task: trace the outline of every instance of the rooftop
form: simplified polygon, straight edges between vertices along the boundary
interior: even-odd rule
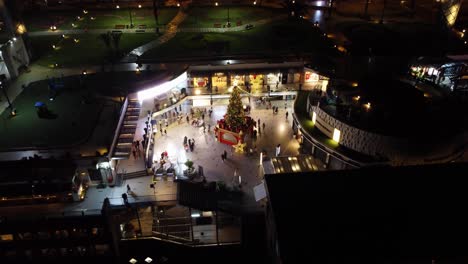
[[[314,158],[309,155],[300,155],[298,156],[283,156],[273,157],[267,161],[263,161],[263,167],[265,174],[285,173],[304,172],[308,172],[315,171],[319,169],[315,163]]]
[[[396,167],[375,167],[356,170],[328,171],[266,175],[268,192],[277,230],[280,255],[284,263],[298,263],[304,259],[313,260],[326,259],[331,263],[341,263],[346,258],[346,263],[365,263],[365,260],[371,260],[375,263],[383,263],[387,256],[397,258],[401,257],[401,262],[391,263],[404,263],[403,259],[410,256],[427,257],[445,255],[455,256],[467,254],[468,242],[464,238],[468,235],[467,216],[462,209],[468,199],[468,194],[465,189],[467,182],[465,175],[468,168],[468,163],[452,163],[424,166]]]

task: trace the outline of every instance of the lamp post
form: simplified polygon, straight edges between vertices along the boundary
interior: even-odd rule
[[[132,14],[132,10],[133,9],[129,8],[129,12],[130,24],[130,28],[133,28]]]
[[[2,81],[0,81],[0,89],[2,90],[5,97],[7,99],[8,107],[10,110],[11,115],[15,115],[16,113],[16,111],[15,111],[11,102],[9,98],[5,87],[4,86]]]
[[[364,17],[367,17],[368,13],[368,8],[370,0],[364,0],[366,1],[365,4]]]
[[[388,1],[384,0],[383,1],[383,6],[380,20],[381,25],[383,22],[384,17],[384,13],[386,6],[386,2]]]
[[[229,6],[227,6],[227,24],[229,28],[230,26],[230,17],[229,13],[230,9],[229,11]]]

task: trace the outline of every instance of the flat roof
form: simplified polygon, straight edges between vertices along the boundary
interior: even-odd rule
[[[300,172],[306,172],[315,171],[319,170],[318,166],[314,164],[314,158],[310,155],[301,155],[297,156],[283,156],[273,157],[268,160],[262,162],[265,174],[289,173]]]
[[[468,254],[468,216],[465,209],[468,201],[467,180],[468,163],[452,163],[424,166],[392,167],[384,166],[351,170],[277,174],[266,176],[267,189],[274,219],[282,263],[300,263],[305,259],[310,263],[329,260],[325,263],[363,263],[367,260],[380,263],[389,258],[396,258],[394,263],[400,263],[398,257],[416,256],[420,257],[445,256],[459,256]]]

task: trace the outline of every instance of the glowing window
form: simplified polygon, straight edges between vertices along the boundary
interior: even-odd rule
[[[340,139],[340,134],[341,134],[340,130],[339,130],[335,128],[334,127],[333,137],[333,141],[334,141],[338,143],[339,143]]]

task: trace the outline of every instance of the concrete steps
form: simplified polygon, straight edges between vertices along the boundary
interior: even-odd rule
[[[130,98],[126,109],[123,122],[119,132],[119,134],[116,145],[113,155],[113,158],[122,159],[128,159],[132,152],[132,145],[134,138],[141,110],[141,105],[137,98]]]
[[[135,178],[144,177],[148,176],[147,171],[143,170],[144,171],[140,171],[129,173],[127,173],[123,175],[123,179],[130,179]]]

